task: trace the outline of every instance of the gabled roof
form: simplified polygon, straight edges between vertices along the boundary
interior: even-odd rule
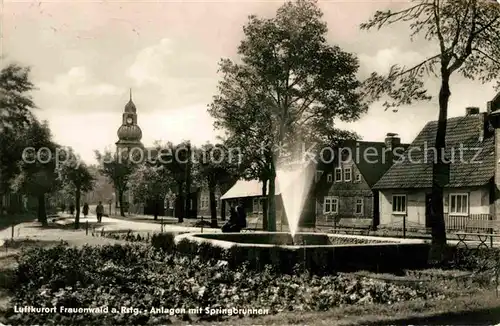
[[[445,155],[450,161],[450,179],[446,187],[460,187],[481,186],[487,184],[494,175],[495,169],[494,139],[491,129],[484,127],[488,125],[486,115],[483,113],[474,115],[451,118],[447,120],[446,143]],[[375,185],[374,189],[430,188],[432,184],[432,165],[434,154],[431,150],[434,146],[437,129],[437,121],[428,122],[406,152],[402,156]],[[486,132],[482,141],[479,136],[482,131]],[[460,156],[461,144],[463,149],[462,160]],[[424,156],[427,151],[427,157]]]
[[[374,186],[379,179],[384,175],[393,164],[393,160],[389,155],[385,142],[357,141],[354,143],[346,143],[344,147],[350,147],[354,155],[356,155],[355,149],[359,154],[353,158],[359,171],[370,188]],[[409,144],[399,144],[394,147],[401,149],[399,150],[402,152],[408,148]],[[377,153],[373,156],[370,156],[370,153]]]

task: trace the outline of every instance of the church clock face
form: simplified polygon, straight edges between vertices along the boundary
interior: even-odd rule
[[[130,125],[130,123],[131,125],[133,121],[132,117],[128,117],[126,120],[126,123]]]

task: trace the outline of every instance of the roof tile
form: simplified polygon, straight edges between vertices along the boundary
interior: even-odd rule
[[[486,133],[482,142],[479,138],[480,131],[484,129],[484,121],[485,113],[480,114],[453,118],[447,120],[446,146],[445,157],[450,161],[450,178],[447,187],[481,186],[487,184],[495,174],[494,139],[493,135]],[[437,152],[433,149],[437,127],[437,121],[432,121],[425,126],[410,146],[394,165],[389,169],[375,185],[373,189],[410,188],[430,188],[432,184],[432,163]]]

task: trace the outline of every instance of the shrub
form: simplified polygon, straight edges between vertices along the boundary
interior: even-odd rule
[[[172,233],[155,233],[151,238],[151,245],[155,248],[160,249],[167,252],[171,252],[174,251],[175,247],[175,240],[174,242],[175,235]]]
[[[324,310],[343,304],[359,304],[369,302],[388,303],[404,300],[427,299],[439,294],[417,287],[394,285],[379,281],[362,280],[343,274],[320,277],[304,273],[284,275],[270,264],[261,271],[251,270],[249,264],[243,263],[231,269],[226,262],[163,253],[144,246],[132,245],[111,245],[100,247],[69,248],[62,245],[51,249],[35,249],[22,254],[16,273],[15,284],[16,290],[13,304],[18,306],[33,305],[39,307],[97,307],[106,306],[110,308],[133,307],[140,309],[139,315],[114,313],[104,314],[14,314],[12,310],[9,315],[9,324],[72,324],[81,323],[89,325],[106,324],[126,325],[151,323],[164,324],[185,318],[183,312],[175,316],[149,313],[151,308],[165,307],[178,308],[206,307],[269,308],[271,313],[287,310],[311,311]],[[191,315],[191,319],[223,319],[227,316]]]
[[[356,278],[342,274],[320,277],[304,273],[288,275],[281,274],[279,270],[269,265],[261,271],[252,270],[246,262],[231,269],[225,261],[206,260],[196,256],[190,257],[161,252],[151,247],[136,245],[118,245],[98,247],[69,248],[62,245],[51,249],[34,249],[21,255],[16,273],[14,305],[21,306],[32,305],[38,307],[109,307],[110,311],[122,307],[134,307],[140,310],[137,314],[123,313],[98,314],[94,313],[74,314],[55,313],[51,314],[16,314],[11,310],[8,316],[10,324],[79,324],[93,325],[112,324],[121,325],[144,324],[167,324],[187,318],[184,311],[173,316],[168,314],[151,314],[149,309],[163,307],[186,309],[196,307],[227,308],[269,308],[271,313],[287,310],[313,311],[330,309],[342,304],[389,303],[404,300],[427,299],[439,295],[427,289],[391,284],[380,281]],[[193,320],[205,319],[218,320],[228,318],[222,315],[191,314],[189,318]]]

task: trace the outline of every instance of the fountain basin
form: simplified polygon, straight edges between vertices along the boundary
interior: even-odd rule
[[[211,256],[215,259],[232,259],[236,265],[246,261],[253,265],[266,264],[272,264],[285,271],[289,270],[296,264],[304,263],[310,270],[335,271],[371,270],[381,272],[393,272],[413,268],[426,268],[428,259],[429,245],[422,240],[372,237],[366,236],[342,235],[318,233],[297,233],[293,239],[289,233],[281,232],[257,232],[253,233],[209,233],[183,234],[175,237],[175,243],[188,242],[196,245],[196,248],[190,247],[191,252],[195,250],[199,255],[202,250],[204,256]],[[223,254],[224,251],[233,251],[232,255]]]

